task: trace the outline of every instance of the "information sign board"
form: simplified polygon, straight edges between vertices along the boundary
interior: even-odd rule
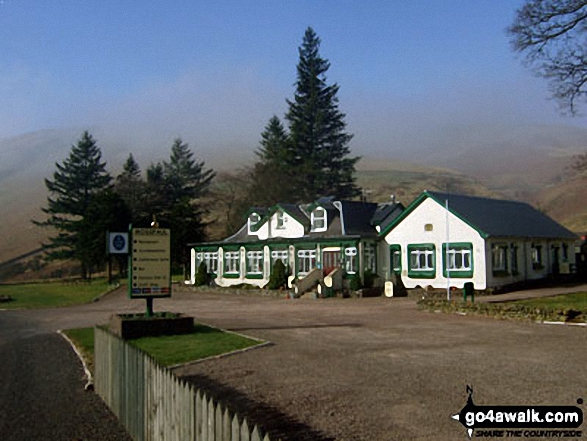
[[[134,228],[131,232],[132,237],[131,250],[131,256],[129,268],[129,294],[131,298],[146,298],[171,297],[171,275],[170,252],[170,230],[158,228]]]

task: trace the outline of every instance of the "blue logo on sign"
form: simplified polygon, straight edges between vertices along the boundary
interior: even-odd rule
[[[112,243],[113,247],[118,251],[124,250],[126,243],[125,237],[119,234],[113,237]]]

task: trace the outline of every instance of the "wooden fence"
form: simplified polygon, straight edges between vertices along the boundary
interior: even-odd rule
[[[262,436],[261,429],[257,426],[251,426],[246,419],[234,414],[203,392],[174,375],[171,371],[159,365],[151,356],[132,346],[107,330],[95,327],[95,349],[94,374],[95,390],[126,428],[131,437],[137,441],[271,441],[268,435]]]

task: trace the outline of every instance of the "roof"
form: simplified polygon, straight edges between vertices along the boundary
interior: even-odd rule
[[[385,234],[402,220],[425,199],[429,197],[444,206],[448,199],[448,210],[477,230],[484,237],[558,238],[576,239],[576,235],[546,215],[526,203],[508,200],[501,200],[482,197],[443,193],[431,191],[425,191],[409,208],[381,233]]]
[[[378,207],[377,203],[372,203],[353,201],[346,201],[342,200],[340,204],[342,212],[343,223],[343,230],[345,234],[354,235],[377,235],[371,221]]]

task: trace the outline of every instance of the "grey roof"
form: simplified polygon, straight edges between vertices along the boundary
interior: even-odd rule
[[[297,220],[304,225],[305,228],[309,227],[310,223],[310,219],[308,217],[304,212],[299,206],[295,204],[285,203],[279,203],[278,206],[280,207]]]
[[[372,203],[353,201],[346,201],[344,200],[339,202],[341,203],[345,234],[352,235],[377,235],[371,221],[378,207],[377,203]]]
[[[576,235],[543,213],[526,203],[507,200],[501,200],[470,196],[443,193],[429,191],[424,192],[443,205],[448,198],[449,211],[458,215],[464,220],[487,236],[508,237],[546,238],[561,238],[576,239]]]
[[[400,203],[385,203],[379,204],[377,209],[371,221],[372,225],[378,225],[382,231],[384,229],[389,225],[404,211],[405,207]]]

